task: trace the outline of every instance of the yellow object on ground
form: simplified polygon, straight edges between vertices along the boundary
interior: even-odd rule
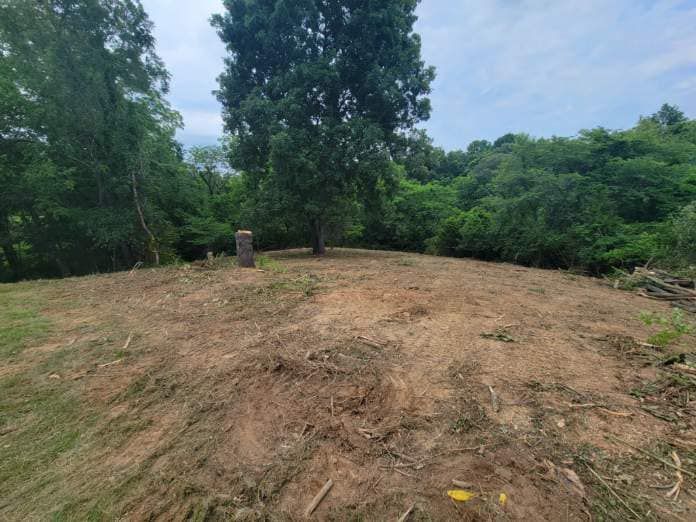
[[[476,493],[465,490],[458,489],[460,490],[450,490],[447,492],[448,496],[454,500],[461,502],[466,502],[477,496]]]

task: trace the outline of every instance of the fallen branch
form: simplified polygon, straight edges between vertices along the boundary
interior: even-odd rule
[[[322,488],[313,499],[305,511],[305,517],[309,517],[314,511],[322,501],[332,487],[333,486],[333,482],[330,478]]]
[[[626,277],[626,281],[631,281],[642,287],[637,294],[650,299],[668,301],[674,306],[692,312],[696,313],[696,290],[694,290],[695,282],[690,279],[676,277],[665,272],[657,271],[651,271],[645,268],[636,267],[632,275]]]
[[[685,364],[677,363],[676,363],[672,365],[672,368],[678,371],[683,373],[687,373],[692,375],[696,375],[696,368],[691,367]]]

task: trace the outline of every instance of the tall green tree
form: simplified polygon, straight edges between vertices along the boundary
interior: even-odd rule
[[[173,135],[181,117],[169,108],[163,97],[167,90],[168,74],[156,53],[151,24],[139,0],[3,0],[0,4],[0,104],[3,116],[0,127],[0,177],[7,180],[13,197],[0,208],[0,229],[4,254],[10,265],[18,265],[20,257],[35,265],[30,271],[48,275],[64,275],[123,268],[144,257],[156,262],[165,246],[161,243],[171,233],[171,199],[164,208],[160,204],[164,193],[179,201],[180,195],[160,189],[174,178],[187,176]]]
[[[278,202],[284,213],[306,224],[315,254],[324,254],[326,228],[358,199],[366,199],[389,171],[390,147],[397,135],[430,115],[428,95],[435,70],[425,66],[420,56],[420,37],[412,31],[418,0],[225,0],[225,14],[213,17],[213,22],[228,50],[225,70],[220,77],[219,98],[223,105],[226,128],[238,141],[232,164],[251,178],[250,185],[255,191],[266,190],[283,196]]]

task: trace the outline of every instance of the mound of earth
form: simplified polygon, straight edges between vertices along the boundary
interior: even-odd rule
[[[334,484],[310,517],[317,520],[396,520],[410,509],[406,520],[695,520],[696,512],[695,380],[658,363],[672,354],[693,350],[694,337],[685,336],[666,351],[643,343],[655,330],[639,320],[642,310],[669,316],[668,305],[614,289],[598,279],[509,265],[408,254],[335,249],[319,260],[302,251],[278,252],[262,258],[259,270],[236,268],[230,260],[202,266],[183,266],[0,287],[1,303],[14,309],[12,332],[28,331],[25,339],[13,349],[0,350],[0,517],[4,520],[303,520],[308,504],[330,478]],[[455,488],[475,493],[464,503],[447,496]]]

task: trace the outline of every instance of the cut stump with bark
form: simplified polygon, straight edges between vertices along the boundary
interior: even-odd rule
[[[251,231],[245,230],[240,230],[235,233],[237,253],[237,265],[244,268],[255,268],[253,245],[253,235]]]

